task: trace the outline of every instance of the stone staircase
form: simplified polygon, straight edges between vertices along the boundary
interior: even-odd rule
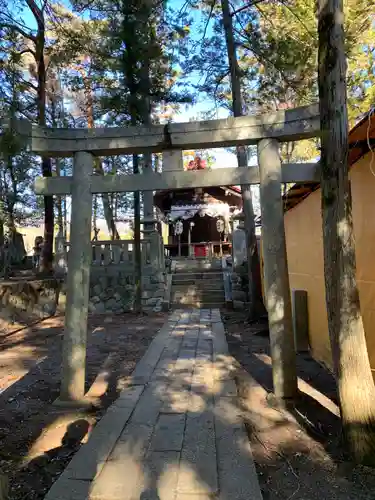
[[[225,297],[223,275],[221,268],[221,260],[217,259],[212,260],[200,259],[185,259],[176,261],[173,271],[170,304],[172,309],[197,307],[198,308],[222,308],[225,304]]]

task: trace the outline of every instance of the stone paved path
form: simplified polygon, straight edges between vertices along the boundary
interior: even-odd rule
[[[232,500],[261,500],[262,498],[247,436],[236,403],[236,386],[232,377],[233,361],[229,354],[219,310],[195,310],[188,311],[173,311],[133,373],[131,386],[124,390],[95,428],[87,444],[82,447],[46,496],[44,500],[204,500],[209,499]]]

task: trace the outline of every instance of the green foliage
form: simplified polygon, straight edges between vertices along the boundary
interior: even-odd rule
[[[25,85],[22,68],[22,53],[24,42],[19,34],[11,31],[6,31],[2,39],[0,45],[1,74],[0,79],[0,127],[1,131],[0,140],[0,226],[11,228],[16,224],[20,224],[26,219],[38,219],[41,215],[36,199],[30,188],[32,182],[35,176],[38,165],[33,156],[26,152],[22,151],[21,146],[14,132],[13,127],[14,120],[22,116],[26,105],[29,101],[24,99]]]
[[[248,7],[243,0],[232,0],[231,9],[238,62],[241,73],[241,87],[244,113],[253,113],[281,109],[309,104],[318,100],[317,79],[317,51],[318,43],[314,0],[284,0],[248,2]],[[190,0],[190,10],[199,10],[201,14],[195,28],[195,40],[190,40],[190,57],[184,64],[184,71],[200,75],[196,87],[199,92],[204,92],[215,101],[216,106],[232,110],[231,85],[222,18],[220,0]],[[349,117],[352,124],[375,103],[375,69],[374,65],[375,49],[375,3],[364,0],[348,0],[345,4],[346,47],[348,60],[348,99]],[[317,145],[312,141],[283,147],[284,159],[304,160],[318,155]]]
[[[318,40],[316,26],[315,0],[294,0],[291,1],[262,2],[253,7],[255,18],[244,10],[236,17],[237,33],[240,46],[243,50],[240,57],[240,65],[244,72],[244,80],[248,80],[249,65],[257,67],[257,84],[255,88],[245,87],[245,98],[247,103],[263,109],[289,107],[307,104],[317,100],[317,54]],[[352,122],[360,115],[368,110],[373,103],[373,86],[375,82],[374,52],[375,32],[373,28],[375,19],[375,3],[364,0],[348,0],[345,4],[346,47],[348,62],[348,97],[349,115]],[[249,76],[253,77],[253,67]]]

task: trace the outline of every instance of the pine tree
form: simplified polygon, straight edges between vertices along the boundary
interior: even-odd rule
[[[102,21],[92,20],[83,20],[61,5],[53,5],[50,10],[50,18],[49,23],[50,35],[53,40],[49,48],[50,63],[64,72],[65,82],[74,94],[79,94],[83,97],[82,102],[76,102],[76,106],[81,108],[82,117],[86,122],[86,126],[90,129],[95,127],[96,115],[98,110],[96,92],[103,84],[103,78],[100,72],[96,71],[98,65],[104,67],[106,54],[101,51],[101,38],[105,35],[106,23]],[[102,193],[100,197],[102,201],[104,217],[112,239],[118,239],[119,237],[108,193]],[[94,165],[95,174],[104,175],[101,158],[96,158]]]
[[[33,156],[21,150],[21,146],[14,131],[14,121],[25,113],[25,103],[21,93],[25,87],[23,76],[22,51],[24,47],[22,36],[13,31],[8,31],[3,37],[0,46],[1,57],[0,116],[0,122],[2,130],[0,145],[0,232],[1,266],[5,274],[9,273],[11,264],[19,264],[25,256],[25,250],[22,237],[17,230],[17,225],[24,223],[26,218],[33,218],[39,215],[33,194],[29,187],[35,174],[36,165]],[[3,251],[5,241],[7,245],[7,253]],[[7,256],[7,264],[3,261]]]
[[[251,307],[250,314],[250,319],[254,320],[265,312],[263,301],[261,276],[257,242],[255,232],[255,221],[252,197],[252,192],[250,186],[242,186],[242,196],[245,218],[247,236],[249,285],[249,295]],[[231,77],[232,108],[234,116],[243,116],[243,110],[241,84],[241,75],[237,57],[233,28],[232,15],[228,0],[221,0],[221,4],[223,15],[223,24],[226,40],[229,65],[229,69]],[[245,147],[237,147],[238,167],[248,167],[248,155]]]
[[[321,128],[321,178],[324,248],[324,266],[327,312],[333,362],[338,389],[344,434],[350,451],[355,461],[369,465],[375,465],[375,389],[369,360],[356,279],[356,265],[351,193],[348,166],[348,121],[346,95],[346,62],[344,41],[343,8],[342,0],[319,0],[318,6],[319,56],[319,84]]]
[[[27,7],[29,11],[33,16],[37,27],[35,34],[32,28],[27,29],[23,26],[22,22],[13,16],[13,12],[17,12],[17,8],[22,10],[23,4],[14,5],[11,13],[8,8],[1,9],[0,16],[0,27],[7,32],[18,33],[22,38],[24,42],[24,48],[21,53],[27,53],[32,55],[33,61],[30,67],[30,73],[36,83],[28,82],[24,82],[36,92],[37,123],[41,126],[45,126],[47,122],[46,108],[47,90],[46,47],[46,19],[45,12],[47,5],[45,1],[41,7],[33,0],[26,0]],[[40,271],[49,273],[52,269],[53,255],[54,215],[54,204],[52,196],[44,196],[44,240],[43,251]],[[41,162],[42,175],[45,177],[52,177],[52,163],[50,158],[43,156]]]
[[[236,39],[240,52],[240,66],[244,74],[244,80],[249,82],[245,94],[248,107],[256,106],[264,110],[298,106],[316,102],[318,97],[317,78],[317,66],[318,36],[316,31],[315,0],[296,0],[291,3],[280,0],[272,2],[259,2],[251,4],[247,9],[240,10],[234,18]],[[349,120],[351,124],[373,104],[375,78],[373,46],[375,41],[375,34],[373,28],[373,21],[375,14],[375,4],[366,0],[347,0],[344,7],[346,40],[345,49],[348,60],[348,102]]]

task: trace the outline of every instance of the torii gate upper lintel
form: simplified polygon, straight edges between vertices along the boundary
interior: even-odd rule
[[[18,122],[16,129],[30,151],[37,154],[46,154],[50,157],[72,157],[76,152],[87,151],[96,156],[108,156],[122,154],[130,154],[165,151],[227,147],[242,145],[256,145],[262,138],[274,138],[281,142],[295,141],[314,137],[319,134],[320,127],[318,105],[313,105],[260,115],[236,117],[198,122],[172,123],[164,125],[117,127],[86,129],[73,129],[43,128],[24,121]]]

